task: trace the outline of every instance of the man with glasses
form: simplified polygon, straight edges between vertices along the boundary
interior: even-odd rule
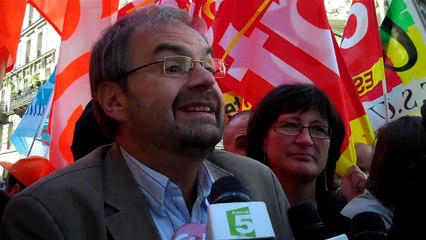
[[[266,203],[275,234],[277,239],[293,239],[287,218],[288,202],[275,176],[268,167],[250,159],[222,151],[213,150],[222,137],[224,120],[224,103],[216,79],[224,76],[226,72],[225,61],[213,57],[210,46],[204,36],[205,25],[198,19],[192,18],[184,11],[171,7],[153,5],[134,12],[120,19],[105,31],[93,47],[90,62],[90,81],[95,118],[102,129],[114,143],[98,148],[69,166],[58,171],[39,183],[27,189],[10,202],[2,222],[1,237],[8,239],[177,239],[176,233],[190,227],[198,227],[204,232],[207,219],[208,198],[213,182],[224,176],[233,175],[250,189],[252,201],[262,201]]]

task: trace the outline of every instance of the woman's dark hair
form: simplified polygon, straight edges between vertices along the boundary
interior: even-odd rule
[[[426,152],[426,147],[425,132],[422,123],[422,118],[415,116],[404,116],[390,122],[378,129],[376,133],[376,139],[374,147],[374,152],[369,177],[367,181],[367,189],[384,204],[390,206],[394,206],[405,188],[405,181],[409,176],[409,172],[419,164],[419,161],[424,161]]]
[[[314,85],[310,84],[285,84],[274,89],[267,94],[254,109],[253,113],[248,125],[247,133],[248,137],[247,156],[248,156],[268,165],[267,159],[264,159],[263,142],[269,130],[281,114],[286,113],[292,113],[300,111],[306,112],[311,109],[318,110],[319,114],[328,122],[329,126],[332,130],[329,152],[325,170],[320,175],[317,179],[326,179],[326,181],[317,181],[317,189],[332,189],[333,181],[333,177],[337,161],[341,154],[341,149],[345,134],[345,129],[344,124],[340,116],[328,97],[323,91]]]
[[[422,220],[426,214],[426,209],[425,205],[426,199],[424,192],[426,188],[426,179],[424,176],[424,169],[426,169],[426,161],[425,154],[419,158],[419,160],[414,167],[407,172],[406,177],[402,186],[404,191],[402,193],[400,198],[395,205],[395,209],[393,217],[393,223],[388,232],[388,239],[392,240],[407,239],[415,239],[419,234],[423,234],[423,229],[426,221]],[[419,130],[419,134],[423,134],[426,139],[425,131],[426,127],[426,100],[424,100],[421,109],[423,131]],[[425,145],[419,149],[426,149],[426,145]]]

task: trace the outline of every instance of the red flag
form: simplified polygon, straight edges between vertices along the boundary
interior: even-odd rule
[[[424,6],[421,1],[401,0],[393,0],[379,31],[375,8],[373,0],[354,0],[350,12],[350,16],[344,30],[341,49],[345,59],[349,66],[352,77],[367,113],[373,130],[378,128],[388,121],[407,115],[419,115],[420,106],[425,98],[424,83],[426,79],[426,47],[425,40],[426,33],[424,25],[425,17],[420,11]]]
[[[346,137],[343,147],[344,153],[339,161],[341,167],[339,173],[344,175],[349,167],[355,163],[353,154],[348,150],[351,133],[350,126],[350,121],[365,115],[351,79],[345,77],[343,61],[339,60],[339,51],[327,18],[323,1],[319,0],[255,1],[235,0],[233,1],[224,1],[219,5],[216,17],[213,23],[213,30],[214,34],[213,49],[216,56],[224,59],[229,65],[227,77],[220,81],[221,85],[231,90],[251,103],[255,106],[268,91],[281,84],[295,82],[302,82],[315,84],[326,92],[338,110],[346,125]]]
[[[340,47],[345,60],[349,68],[350,73],[359,94],[364,101],[368,97],[367,93],[375,88],[381,82],[384,77],[384,68],[382,55],[382,51],[379,34],[379,29],[376,14],[376,9],[374,4],[374,0],[353,0],[348,19],[344,30]],[[381,86],[379,86],[378,90],[381,90]]]
[[[50,3],[55,7],[59,3],[66,4],[63,26],[61,33],[62,39],[58,63],[55,88],[49,122],[49,129],[51,136],[50,151],[50,155],[49,159],[56,168],[64,167],[73,161],[72,154],[70,148],[72,141],[74,126],[84,107],[90,101],[90,88],[88,74],[90,51],[92,44],[98,37],[101,31],[115,20],[114,13],[116,13],[118,8],[118,0],[104,0],[100,1],[84,0],[52,1],[44,1],[45,5]],[[49,18],[48,12],[43,13]],[[46,9],[51,9],[51,7],[46,7]]]
[[[340,47],[342,54],[349,69],[349,73],[352,80],[362,101],[366,101],[373,92],[371,91],[380,91],[379,96],[383,95],[381,84],[384,77],[384,69],[381,44],[380,45],[379,31],[374,0],[354,0],[350,9],[348,20],[345,26]],[[373,132],[371,128],[369,119],[366,115],[364,118],[360,118],[355,123],[351,124],[352,131],[357,134],[354,137],[354,142],[364,142],[370,145],[373,145]]]
[[[69,2],[76,2],[73,0],[58,0],[54,1],[50,0],[28,0],[29,3],[40,12],[41,15],[45,18],[47,22],[51,24],[54,29],[61,35],[62,35],[64,24],[64,22],[67,6]],[[75,3],[70,3],[73,4]]]
[[[2,24],[0,34],[0,73],[2,72],[4,67],[6,73],[12,70],[14,65],[17,53],[18,44],[20,40],[20,36],[25,12],[26,4],[26,0],[0,0],[0,23]],[[5,61],[5,67],[4,65],[3,61]],[[1,73],[0,76],[4,76]]]
[[[402,116],[411,115],[420,115],[420,109],[426,96],[425,86],[426,76],[426,31],[425,24],[426,18],[424,1],[400,0],[393,0],[390,5],[387,14],[380,27],[380,35],[385,65],[386,86],[389,114],[389,120],[397,119]],[[371,121],[372,128],[376,129],[386,123],[386,116],[384,99],[380,87],[377,87],[366,94],[366,98],[363,103]]]

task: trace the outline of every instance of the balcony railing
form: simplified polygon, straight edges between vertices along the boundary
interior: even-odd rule
[[[28,104],[32,101],[33,98],[37,95],[39,88],[34,87],[30,87],[23,90],[20,90],[16,93],[12,94],[11,98],[11,102],[10,107],[12,110]]]
[[[39,74],[40,70],[44,68],[48,65],[53,65],[55,62],[55,48],[43,54],[43,55],[38,58],[8,74],[4,79],[4,83],[9,85],[16,81],[25,81],[25,85],[30,85],[31,83],[28,76],[33,76]],[[13,114],[17,114],[21,117],[25,111],[27,106],[33,99],[37,94],[40,87],[32,85],[26,88],[12,92],[10,100],[5,100],[10,103],[10,108],[6,112],[2,112],[9,116]],[[40,86],[41,86],[43,82],[42,80]]]

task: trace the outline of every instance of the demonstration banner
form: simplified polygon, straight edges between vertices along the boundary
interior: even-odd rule
[[[341,46],[346,61],[350,67],[354,83],[356,86],[371,124],[372,129],[376,130],[386,122],[408,115],[418,115],[421,106],[426,98],[426,92],[424,84],[426,83],[426,33],[425,29],[426,11],[426,2],[422,1],[402,0],[393,0],[380,27],[380,43],[375,26],[377,20],[369,18],[370,22],[366,25],[362,20],[356,21],[358,25],[356,30],[345,29],[344,36]],[[367,9],[368,5],[356,0],[359,6],[355,15],[359,19],[366,19],[364,12],[371,9]]]
[[[230,112],[243,107],[251,108],[270,90],[281,84],[298,82],[315,84],[328,94],[346,123],[346,138],[344,142],[342,159],[338,164],[338,173],[343,174],[355,162],[351,139],[353,135],[350,128],[353,122],[362,122],[366,115],[352,80],[349,75],[327,18],[323,0],[292,0],[274,1],[270,0],[254,1],[239,0],[205,1],[170,0],[166,1],[153,1],[133,0],[117,12],[118,0],[104,0],[100,1],[84,0],[65,1],[39,0],[30,0],[48,21],[55,26],[62,38],[62,42],[59,57],[55,90],[49,124],[49,130],[51,135],[50,150],[50,159],[57,169],[73,162],[70,149],[75,122],[90,98],[90,90],[88,80],[88,61],[90,54],[90,47],[99,35],[100,31],[113,22],[120,16],[141,7],[151,4],[167,4],[182,8],[197,16],[204,18],[209,26],[209,39],[213,44],[214,55],[225,60],[228,64],[229,70],[226,77],[218,82],[225,95],[231,96],[226,106]]]

